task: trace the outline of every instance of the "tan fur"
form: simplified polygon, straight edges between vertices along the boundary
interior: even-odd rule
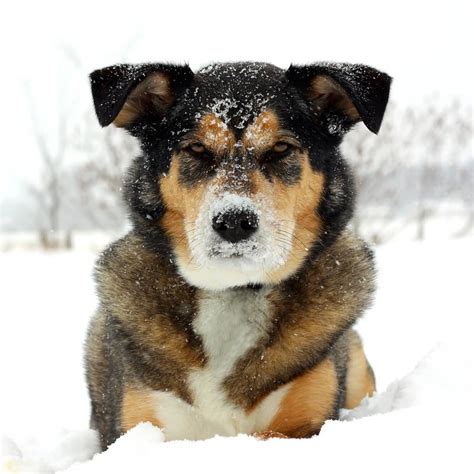
[[[278,118],[275,112],[271,110],[265,110],[256,117],[252,124],[247,127],[243,136],[242,141],[243,146],[248,150],[251,149],[258,160],[264,153],[270,149],[279,141],[283,140],[298,147],[299,143],[291,133],[282,129]]]
[[[186,222],[193,226],[196,220],[203,197],[207,189],[204,182],[190,188],[179,185],[179,170],[177,156],[173,157],[171,166],[168,174],[161,179],[160,186],[162,197],[166,207],[166,211],[161,223],[162,226],[173,241],[175,253],[186,262],[191,262],[190,244],[188,241],[185,229]]]
[[[360,338],[354,331],[349,343],[348,352],[348,362],[346,380],[346,394],[344,407],[348,409],[352,409],[358,406],[364,397],[372,395],[376,389],[373,372],[368,363],[366,358]]]
[[[252,177],[253,188],[257,194],[272,196],[276,207],[280,228],[279,239],[284,240],[290,239],[292,243],[290,255],[286,263],[268,274],[268,282],[277,283],[289,275],[295,272],[307,256],[308,250],[319,235],[320,221],[319,217],[315,212],[324,188],[324,176],[320,173],[314,172],[311,168],[306,154],[301,154],[300,159],[302,167],[302,175],[300,180],[296,185],[288,186],[281,182],[277,181],[270,183],[265,178],[260,171],[255,171]],[[294,229],[290,230],[293,222]]]
[[[278,411],[268,428],[269,431],[278,432],[290,437],[302,437],[309,436],[319,431],[324,421],[328,419],[334,411],[335,399],[338,388],[336,373],[334,365],[330,360],[326,359],[313,369],[291,382],[291,388],[281,403]]]
[[[331,101],[334,107],[344,112],[347,116],[355,121],[360,120],[360,115],[356,108],[347,94],[341,86],[330,78],[326,76],[318,76],[313,79],[311,86],[312,98],[317,101],[322,99]]]
[[[167,77],[161,73],[156,72],[149,75],[148,77],[138,84],[128,97],[123,107],[113,122],[118,127],[123,127],[129,124],[142,113],[146,107],[152,106],[161,107],[169,105],[172,101],[172,96]]]
[[[121,422],[122,431],[127,431],[142,422],[149,422],[158,427],[162,427],[162,425],[155,415],[155,404],[151,392],[145,389],[140,390],[132,388],[126,388],[124,391],[122,403]]]
[[[278,282],[296,271],[307,256],[308,250],[318,238],[321,224],[320,219],[315,211],[320,201],[324,187],[324,175],[311,169],[307,155],[301,154],[302,174],[300,181],[295,186],[287,186],[280,182],[275,183],[273,191],[278,208],[282,227],[281,238],[288,238],[284,231],[285,223],[288,227],[292,220],[295,225],[293,232],[291,253],[287,262],[269,274],[271,282]],[[285,211],[280,206],[286,206]]]
[[[235,143],[235,139],[234,134],[230,131],[225,123],[214,113],[208,113],[199,120],[197,128],[193,135],[194,137],[216,156],[218,157],[227,151],[232,149]]]
[[[248,149],[254,149],[258,152],[265,151],[273,146],[279,139],[280,127],[278,118],[274,112],[267,110],[258,115],[252,124],[248,126],[243,136],[243,145]]]

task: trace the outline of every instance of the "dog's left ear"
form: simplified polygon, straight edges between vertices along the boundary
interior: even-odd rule
[[[91,87],[96,113],[100,124],[104,127],[113,123],[118,127],[128,127],[141,118],[148,115],[163,116],[181,89],[187,86],[192,81],[194,74],[188,65],[178,65],[150,63],[137,65],[127,64],[119,64],[94,71],[90,75]]]
[[[370,67],[357,64],[335,63],[317,63],[312,65],[296,66],[292,65],[286,72],[286,76],[290,83],[299,90],[310,103],[314,111],[329,127],[333,124],[332,134],[349,129],[356,122],[363,121],[367,128],[374,133],[378,133],[382,122],[389,96],[391,77],[384,73]]]

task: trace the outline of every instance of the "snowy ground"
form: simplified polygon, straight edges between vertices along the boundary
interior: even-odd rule
[[[472,472],[473,463],[471,455],[474,389],[472,336],[474,311],[472,300],[474,243],[471,239],[417,243],[393,243],[377,249],[379,268],[379,290],[376,304],[359,325],[369,358],[377,375],[379,394],[354,410],[343,414],[344,421],[326,423],[319,437],[308,440],[272,440],[263,442],[244,436],[236,438],[217,438],[202,442],[174,442],[162,444],[161,431],[149,425],[140,425],[121,438],[106,452],[90,459],[97,450],[95,433],[87,429],[89,407],[82,370],[82,346],[87,322],[96,302],[90,274],[95,255],[85,252],[43,254],[27,252],[0,253],[0,286],[2,293],[0,308],[0,472],[66,472],[70,473],[147,472],[260,472],[264,469],[274,473],[297,469],[336,472],[348,467],[354,472]]]

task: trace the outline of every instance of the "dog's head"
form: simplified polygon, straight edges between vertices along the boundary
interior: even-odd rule
[[[131,166],[126,194],[135,228],[149,246],[160,252],[171,251],[181,274],[192,284],[201,288],[218,289],[244,285],[277,283],[295,273],[302,265],[335,239],[345,226],[352,213],[353,191],[350,174],[339,152],[339,146],[344,134],[360,120],[375,134],[379,130],[389,95],[390,77],[372,68],[359,65],[321,63],[307,66],[292,66],[286,71],[264,63],[214,64],[193,74],[189,67],[162,64],[118,65],[95,71],[91,75],[93,97],[99,122],[103,127],[113,123],[128,130],[141,144],[142,154]]]

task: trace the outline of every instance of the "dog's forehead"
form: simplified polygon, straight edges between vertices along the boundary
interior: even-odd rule
[[[217,64],[206,67],[198,71],[195,83],[188,92],[198,110],[196,118],[200,119],[199,114],[208,113],[215,114],[224,124],[238,132],[243,130],[251,123],[276,100],[280,97],[283,91],[284,73],[281,69],[269,64],[261,63],[233,63],[231,64]]]

